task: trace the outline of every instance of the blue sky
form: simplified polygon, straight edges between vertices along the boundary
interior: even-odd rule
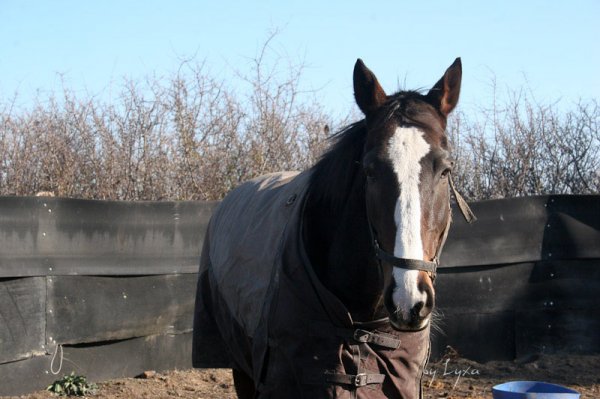
[[[238,84],[234,71],[247,72],[251,61],[272,30],[280,31],[271,44],[271,54],[306,64],[302,88],[317,91],[318,97],[328,109],[344,114],[353,106],[351,76],[355,60],[359,56],[375,72],[386,89],[430,87],[457,56],[462,56],[464,73],[461,105],[465,110],[491,104],[491,82],[494,77],[501,91],[526,85],[540,102],[560,100],[568,106],[579,98],[597,98],[600,91],[600,1],[434,1],[274,1],[93,1],[30,1],[0,0],[0,102],[5,102],[18,92],[18,106],[29,106],[34,96],[61,89],[61,80],[72,90],[103,96],[125,76],[137,80],[154,73],[159,76],[175,72],[182,59],[193,57],[206,63],[207,70],[216,77]]]

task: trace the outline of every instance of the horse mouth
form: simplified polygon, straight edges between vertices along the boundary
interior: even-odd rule
[[[395,313],[390,313],[389,320],[390,324],[395,330],[402,331],[419,331],[425,329],[429,325],[430,321],[430,317],[419,319],[411,318],[410,320],[406,320],[402,319],[398,313],[394,312]]]

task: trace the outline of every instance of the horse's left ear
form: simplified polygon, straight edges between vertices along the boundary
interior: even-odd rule
[[[458,102],[460,91],[462,75],[462,68],[461,59],[457,58],[451,66],[446,71],[444,75],[434,86],[426,96],[431,99],[434,105],[438,107],[439,111],[445,116],[449,115],[451,111],[455,108]]]

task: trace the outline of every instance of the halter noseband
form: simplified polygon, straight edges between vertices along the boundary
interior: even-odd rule
[[[410,270],[420,270],[425,271],[431,274],[433,280],[436,276],[436,271],[439,264],[439,259],[448,234],[451,222],[451,217],[448,221],[441,240],[435,255],[432,261],[427,261],[419,259],[413,259],[397,257],[381,248],[378,241],[367,211],[367,219],[372,242],[375,251],[375,255],[380,265],[382,261],[394,267]],[[449,184],[458,206],[463,216],[468,223],[471,223],[477,219],[474,214],[464,199],[456,189],[450,174],[448,174]]]

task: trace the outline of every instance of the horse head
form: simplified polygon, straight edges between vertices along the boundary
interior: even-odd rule
[[[434,279],[438,256],[448,230],[451,216],[450,199],[450,173],[453,166],[446,133],[447,118],[458,102],[462,73],[460,59],[456,59],[437,83],[425,94],[414,91],[402,91],[388,96],[372,73],[359,58],[354,69],[354,89],[356,102],[365,116],[366,136],[361,162],[365,178],[365,201],[367,218],[375,251],[383,272],[383,301],[393,327],[402,330],[417,330],[428,326],[435,301]]]

